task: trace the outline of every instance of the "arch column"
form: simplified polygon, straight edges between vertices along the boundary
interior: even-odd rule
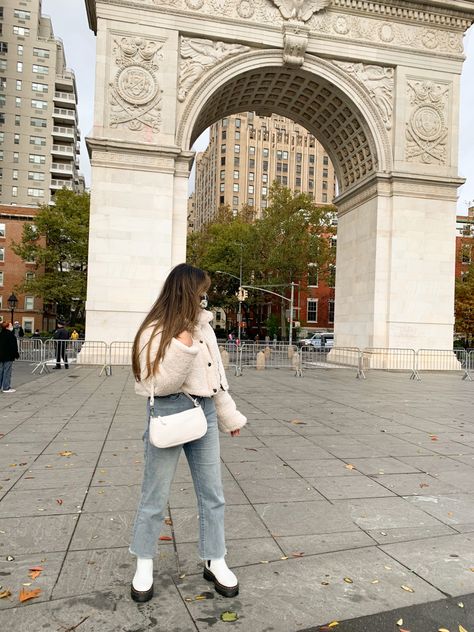
[[[368,182],[336,200],[339,210],[335,306],[335,337],[337,346],[389,348],[433,348],[448,349],[452,347],[455,250],[455,229],[457,190],[463,180],[392,174],[388,176],[375,176]]]

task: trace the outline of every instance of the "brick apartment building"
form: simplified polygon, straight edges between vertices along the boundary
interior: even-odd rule
[[[26,334],[31,333],[37,328],[43,331],[52,331],[55,327],[55,315],[45,310],[42,299],[28,294],[26,295],[18,291],[17,287],[25,281],[29,276],[39,274],[41,270],[37,270],[35,264],[25,262],[12,251],[12,243],[20,243],[24,224],[34,221],[37,210],[33,207],[25,207],[0,205],[0,320],[11,321],[11,308],[8,303],[9,297],[13,294],[17,297],[18,301],[14,309],[14,319],[20,322]]]
[[[467,273],[474,260],[474,206],[469,208],[467,216],[457,216],[456,233],[456,271],[455,273],[456,279],[461,278]]]

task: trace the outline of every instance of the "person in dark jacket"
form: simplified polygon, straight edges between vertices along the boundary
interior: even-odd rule
[[[66,341],[69,340],[69,333],[65,326],[64,321],[58,321],[57,328],[53,334],[53,339],[57,340],[56,347],[56,365],[54,369],[61,369],[61,358],[64,362],[65,369],[69,369],[66,348]]]
[[[14,360],[19,358],[17,339],[13,332],[13,327],[11,322],[2,322],[0,332],[0,387],[3,393],[13,393],[17,390],[11,388],[11,377],[13,364]]]
[[[24,331],[22,327],[19,322],[20,321],[15,321],[14,325],[13,326],[13,332],[16,338],[23,338],[24,336]]]

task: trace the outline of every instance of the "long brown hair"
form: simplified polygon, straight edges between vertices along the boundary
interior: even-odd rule
[[[199,296],[207,292],[210,285],[210,279],[206,272],[193,266],[183,263],[174,267],[166,279],[159,296],[141,325],[135,337],[132,352],[132,368],[136,381],[141,381],[140,353],[144,352],[144,347],[139,348],[141,335],[148,326],[154,326],[149,341],[146,345],[146,362],[147,374],[143,377],[147,378],[156,373],[165,353],[173,338],[186,330],[192,332],[198,322],[199,314],[201,310]],[[159,332],[162,335],[156,357],[152,361],[151,354],[151,342]]]

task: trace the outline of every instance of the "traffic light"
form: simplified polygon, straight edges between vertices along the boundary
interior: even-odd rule
[[[248,297],[248,291],[245,289],[243,289],[243,300],[246,300]]]

